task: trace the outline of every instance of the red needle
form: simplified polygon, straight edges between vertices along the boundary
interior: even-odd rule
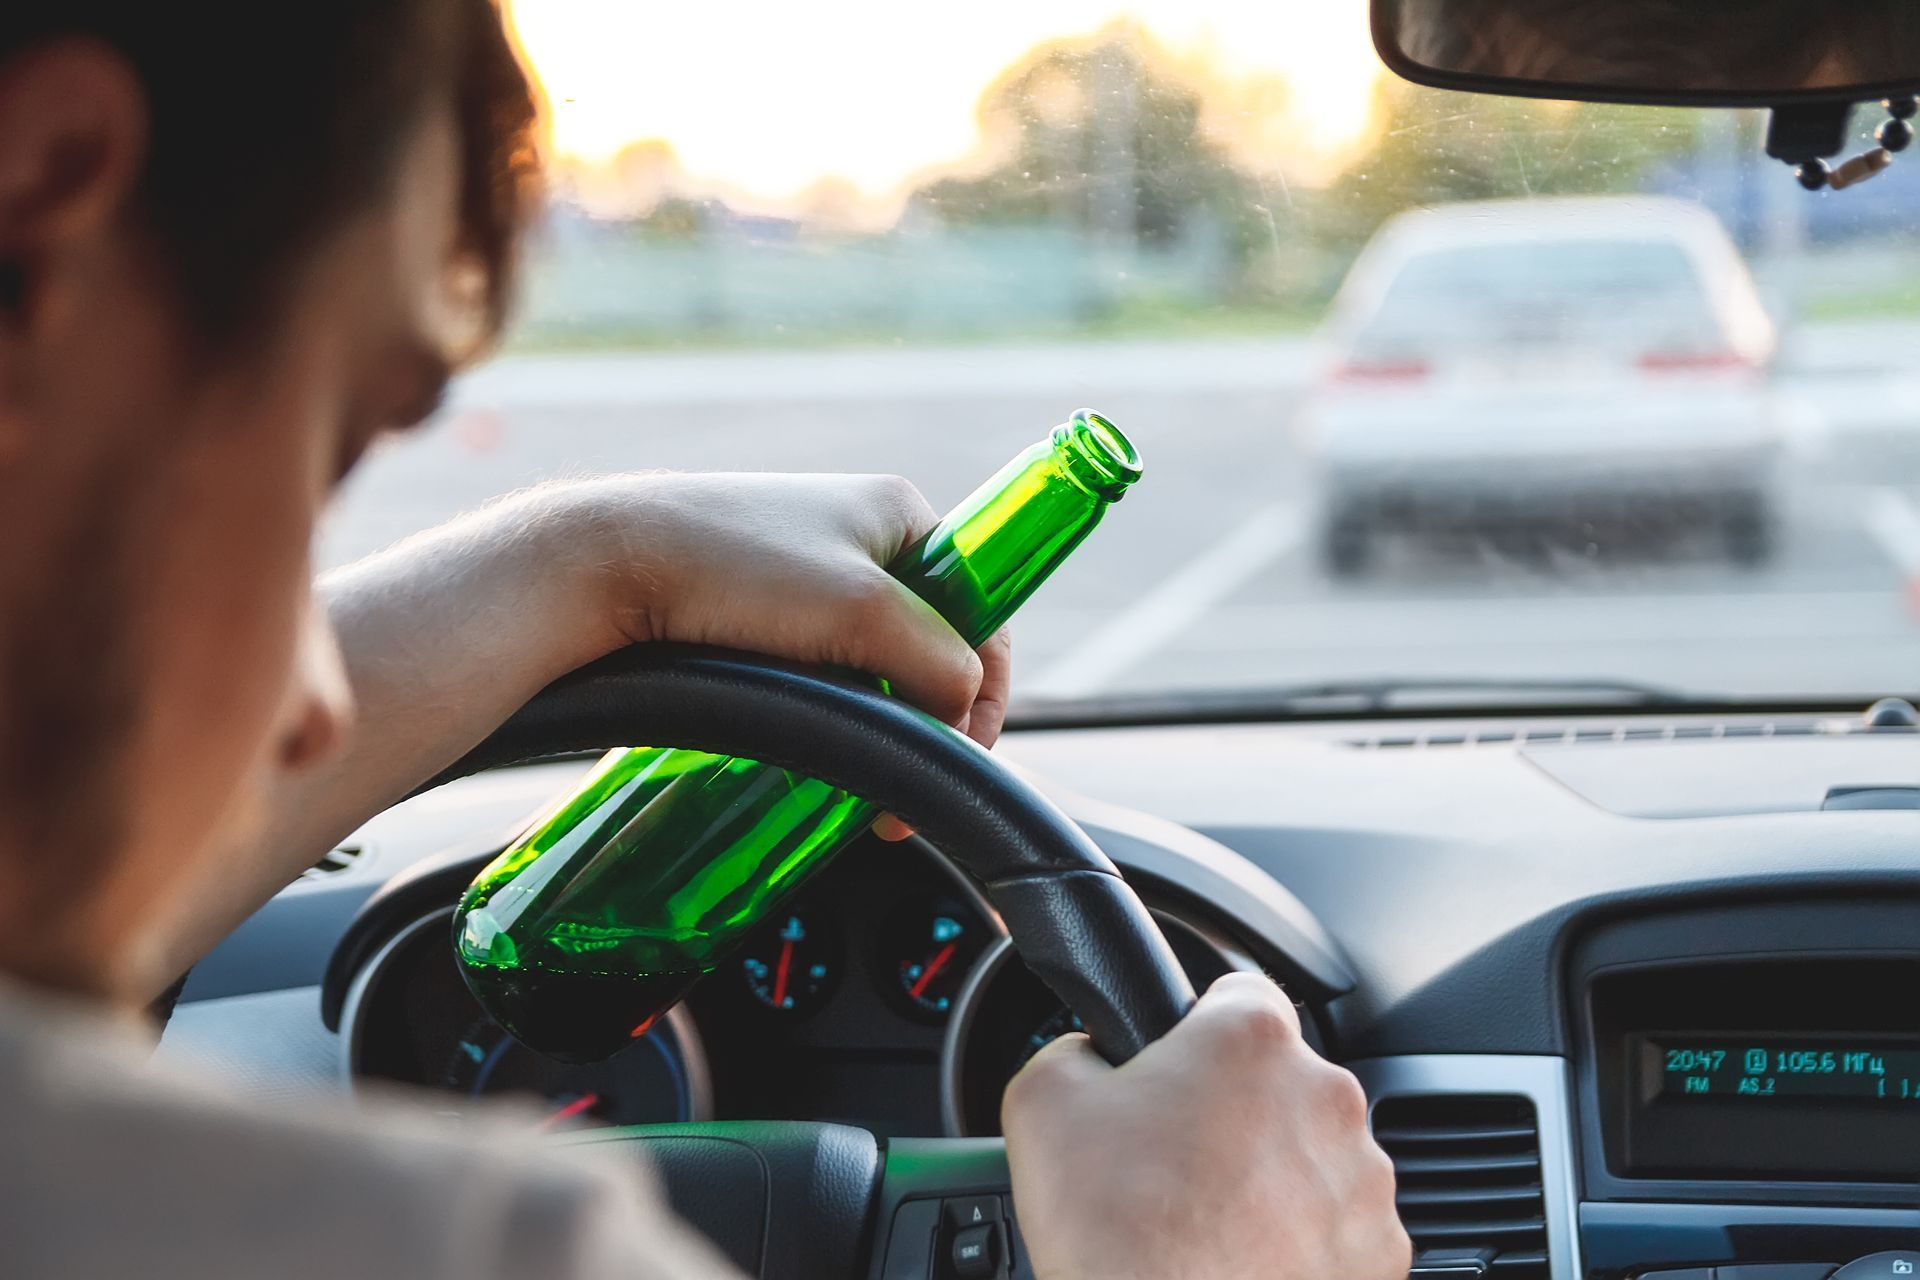
[[[775,1008],[784,1007],[794,945],[793,939],[785,939],[778,962],[772,1003]]]
[[[916,999],[920,997],[933,979],[954,955],[958,942],[949,942],[928,962],[919,978],[910,989],[910,996]]]
[[[601,1099],[597,1092],[589,1092],[550,1113],[537,1127],[547,1130],[598,1105]]]

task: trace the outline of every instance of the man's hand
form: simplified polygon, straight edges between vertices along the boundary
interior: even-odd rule
[[[933,525],[936,516],[910,484],[893,476],[642,474],[543,486],[504,499],[334,573],[318,584],[358,705],[358,724],[342,757],[323,768],[280,780],[271,829],[246,844],[164,966],[178,972],[347,833],[470,749],[547,683],[606,653],[643,639],[707,643],[862,670],[887,679],[900,696],[990,745],[999,735],[1008,691],[1010,644],[1004,631],[973,652],[935,612],[881,567]],[[906,828],[884,817],[875,830],[897,838]]]
[[[913,485],[894,475],[697,473],[613,477],[558,490],[553,498],[596,532],[606,568],[605,620],[617,630],[606,649],[651,639],[711,644],[858,670],[883,677],[901,697],[991,747],[1003,725],[1010,678],[1010,635],[1004,628],[974,652],[928,604],[887,574],[883,566],[934,525],[938,517]],[[910,830],[891,816],[882,816],[873,829],[885,839],[901,839]]]
[[[1321,1059],[1302,1039],[1297,1014],[1279,988],[1259,975],[1233,974],[1219,979],[1175,1030],[1117,1070],[1104,1063],[1082,1035],[1065,1036],[1043,1049],[1011,1083],[1002,1104],[1015,1201],[1036,1276],[1055,1280],[1404,1280],[1410,1264],[1410,1244],[1395,1215],[1393,1166],[1367,1132],[1365,1099],[1352,1074]]]
[[[1010,675],[1008,638],[1003,631],[974,653],[929,606],[888,574],[883,566],[936,523],[936,515],[915,488],[900,477],[871,475],[669,474],[613,477],[553,491],[561,515],[592,529],[606,569],[605,619],[618,631],[606,646],[656,639],[713,644],[864,671],[887,679],[898,696],[991,746],[1002,727]]]

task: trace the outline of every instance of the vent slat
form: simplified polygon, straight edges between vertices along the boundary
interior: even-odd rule
[[[1396,1203],[1417,1252],[1439,1248],[1480,1248],[1493,1252],[1491,1275],[1500,1280],[1547,1280],[1545,1202],[1541,1179],[1537,1121],[1529,1099],[1500,1095],[1412,1095],[1382,1099],[1373,1110],[1374,1134],[1394,1162],[1399,1183]]]
[[[1395,1159],[1396,1170],[1404,1177],[1476,1175],[1510,1171],[1532,1171],[1538,1168],[1538,1154],[1529,1152],[1518,1154],[1462,1153],[1458,1154],[1406,1156]]]
[[[1516,1236],[1531,1242],[1544,1232],[1544,1218],[1523,1219],[1451,1222],[1414,1219],[1405,1220],[1403,1224],[1421,1248],[1469,1243],[1498,1244]]]
[[[1490,1143],[1518,1140],[1532,1142],[1537,1135],[1533,1125],[1517,1125],[1505,1126],[1461,1126],[1421,1128],[1376,1129],[1374,1137],[1384,1147],[1390,1148],[1397,1144]]]
[[[1547,1256],[1543,1251],[1510,1252],[1500,1255],[1493,1264],[1493,1269],[1498,1272],[1505,1268],[1538,1268],[1543,1274],[1547,1265]]]
[[[1537,1182],[1508,1187],[1401,1187],[1396,1198],[1401,1205],[1422,1207],[1457,1204],[1527,1203],[1540,1200],[1542,1189]]]

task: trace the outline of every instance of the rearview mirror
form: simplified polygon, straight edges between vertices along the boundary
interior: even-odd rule
[[[1372,0],[1374,43],[1390,69],[1409,80],[1438,87],[1521,96],[1693,106],[1774,106],[1823,101],[1853,102],[1910,93],[1920,84],[1920,4],[1912,0],[1551,0]]]

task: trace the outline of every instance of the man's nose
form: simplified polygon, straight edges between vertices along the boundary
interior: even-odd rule
[[[343,748],[350,734],[355,716],[354,700],[336,640],[322,612],[316,608],[311,616],[300,646],[293,692],[297,703],[281,743],[282,766],[296,770],[311,768],[332,758]]]

